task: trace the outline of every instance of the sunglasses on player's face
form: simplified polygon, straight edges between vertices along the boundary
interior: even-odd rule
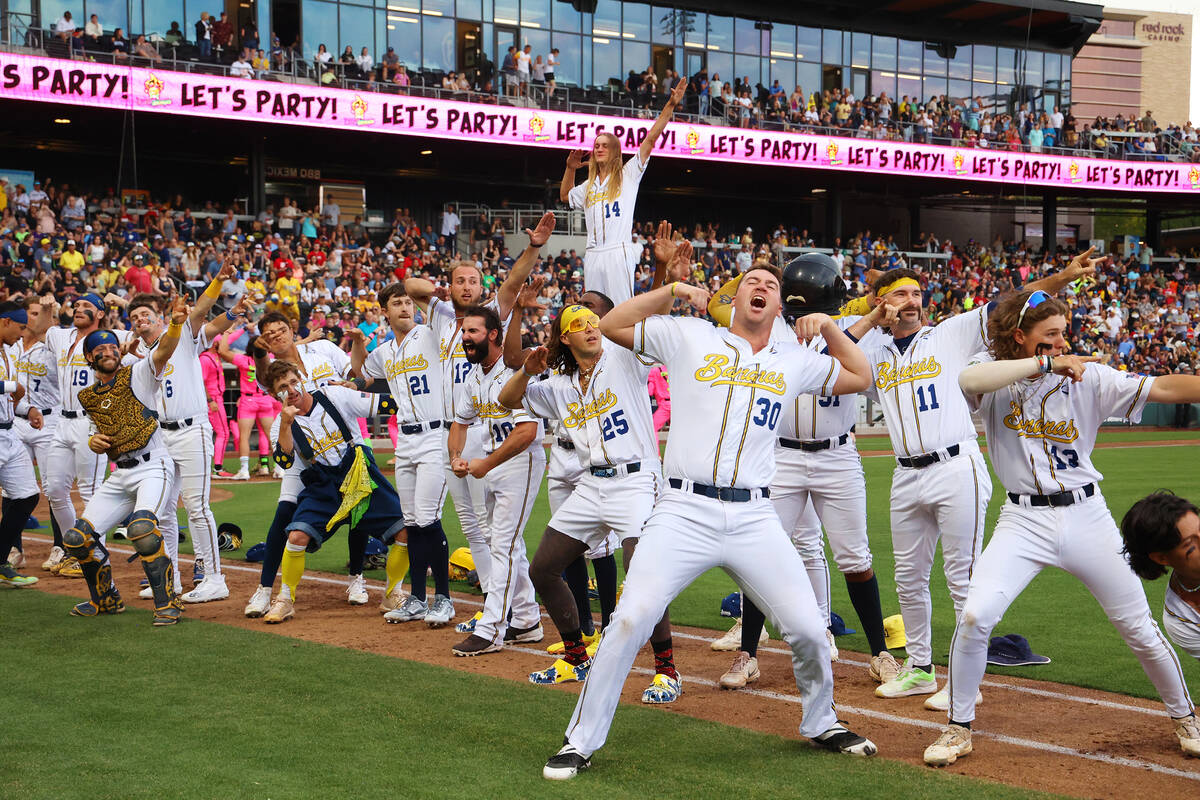
[[[565,332],[572,333],[582,332],[589,327],[599,330],[600,318],[594,314],[589,316],[580,316],[576,317],[569,322]]]
[[[1017,327],[1019,328],[1027,311],[1031,309],[1035,308],[1044,302],[1050,299],[1049,295],[1044,291],[1038,290],[1033,292],[1027,300],[1018,317]]]

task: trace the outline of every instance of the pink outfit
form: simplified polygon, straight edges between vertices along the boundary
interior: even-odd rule
[[[278,414],[282,407],[281,403],[263,391],[256,379],[256,369],[254,360],[250,355],[234,355],[233,362],[238,370],[241,391],[237,406],[237,420],[250,419],[271,420]],[[264,455],[270,452],[270,444],[263,424],[258,424],[259,454]],[[240,430],[234,437],[240,437]],[[241,444],[235,441],[235,445]]]
[[[671,408],[669,386],[666,371],[660,366],[655,366],[649,374],[648,389],[650,396],[657,401],[657,407],[653,415],[654,431],[658,432],[670,419],[670,412]]]
[[[208,398],[216,404],[216,409],[209,408],[208,417],[214,432],[214,464],[222,464],[230,434],[228,420],[223,401],[223,397],[226,385],[220,358],[211,351],[204,351],[199,357],[204,385]]]

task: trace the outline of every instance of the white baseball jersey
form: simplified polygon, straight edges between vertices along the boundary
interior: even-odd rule
[[[46,333],[46,343],[57,365],[57,382],[60,392],[61,406],[64,411],[81,412],[82,408],[78,401],[78,391],[94,383],[96,378],[83,353],[83,338],[75,327],[52,327]],[[121,344],[129,340],[130,332],[123,330],[111,330]],[[151,408],[157,407],[152,400],[146,404]]]
[[[310,343],[298,345],[297,349],[306,373],[305,388],[309,391],[327,386],[332,381],[346,378],[350,371],[351,363],[349,355],[332,342],[322,339]]]
[[[428,314],[429,326],[436,334],[439,344],[439,355],[442,368],[442,383],[444,419],[449,420],[453,419],[462,393],[462,387],[473,366],[466,358],[462,345],[462,334],[453,304],[435,297],[430,300]],[[499,313],[498,300],[494,297],[482,305]]]
[[[0,345],[0,382],[10,382],[17,383],[17,369],[12,346]],[[6,392],[0,399],[0,424],[7,423],[11,429],[15,417],[16,405],[12,400],[11,395]],[[12,434],[11,438],[16,442],[16,437]],[[26,406],[22,400],[22,410]]]
[[[882,406],[893,449],[897,456],[909,457],[933,452],[964,441],[974,441],[976,434],[968,405],[958,384],[959,375],[974,355],[986,347],[988,305],[982,305],[975,310],[950,318],[933,327],[924,327],[911,336],[898,341],[886,336],[864,349],[872,370],[873,384],[868,391]]]
[[[630,351],[604,339],[602,353],[595,366],[586,393],[580,391],[578,375],[553,375],[549,379],[528,385],[523,403],[526,410],[536,417],[560,420],[565,434],[575,444],[575,453],[583,466],[610,466],[641,461],[647,466],[658,463],[658,450],[646,384],[650,368],[637,360]]]
[[[823,396],[802,393],[797,395],[781,418],[778,434],[782,438],[810,441],[829,439],[846,434],[857,421],[857,395]],[[772,340],[782,342],[797,342],[796,333],[782,318],[777,318],[772,331]],[[868,347],[880,343],[885,336],[876,328],[868,332],[859,343],[859,347]],[[802,347],[817,353],[823,352],[826,347],[824,337],[818,336],[807,343],[801,343]],[[834,320],[843,332],[862,317],[856,316],[846,316]]]
[[[656,361],[665,365],[672,377],[672,423],[664,461],[664,475],[722,487],[759,488],[768,486],[775,472],[774,451],[782,411],[802,392],[830,395],[840,372],[840,364],[832,357],[808,350],[795,342],[772,342],[755,354],[747,341],[727,330],[698,319],[651,316],[634,328],[634,352],[646,366]],[[722,412],[717,419],[710,414],[714,392],[722,398]]]
[[[1087,364],[1082,382],[1074,383],[1066,376],[1044,375],[1032,380],[1023,379],[1009,386],[971,399],[973,405],[977,404],[987,437],[990,458],[998,478],[1007,491],[1019,494],[1051,494],[1078,489],[1103,477],[1089,459],[1100,427],[1106,418],[1115,417],[1136,423],[1140,418],[1154,379],[1147,376],[1117,371],[1105,365]],[[972,362],[991,361],[991,355],[981,353]]]
[[[1181,598],[1169,582],[1164,600],[1163,624],[1166,631],[1176,645],[1195,658],[1200,659],[1200,612]]]
[[[149,409],[156,409],[158,397],[166,371],[165,366],[162,372],[156,374],[153,359],[144,358],[131,365],[130,386],[135,398]],[[145,448],[122,455],[121,460],[126,459],[146,453],[150,453],[154,456],[168,456],[162,429],[156,426]],[[95,424],[89,420],[89,436],[99,432]]]
[[[368,355],[363,367],[363,374],[371,378],[386,380],[397,406],[397,422],[401,424],[425,423],[445,419],[442,406],[443,398],[442,369],[439,344],[436,333],[429,327],[417,325],[400,340],[393,339],[380,345]]]
[[[313,457],[311,461],[305,458],[299,445],[292,448],[296,463],[292,469],[307,467],[311,462],[336,467],[345,456],[349,447],[365,443],[358,426],[353,422],[356,418],[373,416],[378,413],[379,403],[384,395],[360,392],[338,386],[327,386],[320,389],[342,416],[352,437],[352,442],[346,442],[336,421],[315,398],[308,414],[298,415],[295,419],[312,449]],[[281,417],[276,417],[270,432],[271,440],[277,442],[281,424]]]
[[[636,153],[624,164],[620,193],[609,192],[607,177],[598,180],[590,188],[587,180],[575,186],[568,194],[568,202],[572,209],[583,209],[585,213],[588,249],[630,243],[638,190],[649,161],[641,161],[640,153]]]
[[[162,388],[155,407],[161,421],[173,422],[191,418],[198,422],[207,418],[207,397],[198,355],[209,346],[202,327],[198,334],[192,336],[190,323],[185,323],[177,344],[163,372]],[[126,360],[142,356],[146,357],[158,347],[161,338],[148,346],[140,340]]]
[[[35,407],[40,410],[57,408],[60,401],[58,385],[58,373],[56,361],[51,350],[44,340],[38,340],[27,349],[22,338],[14,344],[10,352],[16,371],[16,379],[25,389],[25,399],[31,407]]]
[[[486,427],[487,436],[484,442],[484,453],[490,454],[500,447],[516,425],[527,422],[537,422],[537,434],[526,451],[542,453],[543,424],[540,418],[535,417],[523,410],[510,410],[496,401],[500,392],[514,371],[504,366],[503,359],[498,358],[488,373],[481,364],[476,364],[468,374],[455,408],[455,421],[464,425],[470,425],[478,421]]]

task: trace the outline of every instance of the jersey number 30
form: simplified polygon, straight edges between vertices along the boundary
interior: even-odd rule
[[[752,419],[753,423],[760,426],[764,426],[771,430],[775,429],[779,419],[781,411],[781,407],[780,403],[771,401],[767,398],[759,398],[753,407],[758,411]]]

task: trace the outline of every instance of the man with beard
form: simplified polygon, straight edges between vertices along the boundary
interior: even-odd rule
[[[108,460],[103,451],[92,451],[87,444],[91,431],[87,413],[78,401],[79,392],[96,381],[95,373],[83,350],[83,342],[88,335],[100,330],[105,310],[105,301],[93,292],[76,299],[72,309],[70,327],[51,327],[46,333],[46,344],[56,364],[57,382],[61,396],[61,417],[48,450],[48,463],[42,467],[45,492],[53,515],[61,530],[66,531],[75,524],[76,514],[70,495],[72,486],[76,484],[81,498],[86,505],[104,478]],[[56,574],[78,577],[82,575],[79,565],[67,557],[58,566]],[[129,331],[111,331],[119,347],[129,338]],[[103,528],[96,533],[101,546],[107,529]]]
[[[67,552],[80,563],[91,598],[72,607],[71,614],[88,617],[123,612],[124,605],[114,583],[102,533],[128,517],[127,535],[141,559],[154,599],[153,626],[177,624],[182,614],[182,605],[175,593],[173,569],[159,529],[159,520],[175,511],[169,504],[174,467],[165,445],[154,409],[168,362],[179,341],[189,309],[180,297],[172,308],[170,324],[151,355],[130,366],[121,366],[120,344],[112,331],[96,330],[84,337],[83,352],[98,381],[77,391],[75,399],[96,431],[87,437],[87,445],[93,452],[103,453],[114,461],[118,470],[101,485],[64,537]]]
[[[472,263],[458,262],[451,269],[448,301],[434,296],[435,287],[429,280],[409,277],[405,282],[406,292],[426,314],[429,325],[438,337],[443,374],[442,387],[443,413],[447,431],[463,394],[463,386],[472,367],[465,354],[461,329],[466,311],[482,302],[483,294],[482,272]],[[447,484],[484,593],[491,589],[491,550],[487,531],[483,523],[487,515],[482,482],[467,472],[455,474],[447,460]],[[529,245],[514,264],[493,298],[483,303],[484,307],[492,309],[502,321],[506,321],[537,258],[539,251],[554,230],[555,216],[548,211],[533,230],[526,229]],[[482,457],[489,434],[484,425],[469,425],[461,456],[468,461]],[[459,632],[471,633],[481,613],[455,627]]]

